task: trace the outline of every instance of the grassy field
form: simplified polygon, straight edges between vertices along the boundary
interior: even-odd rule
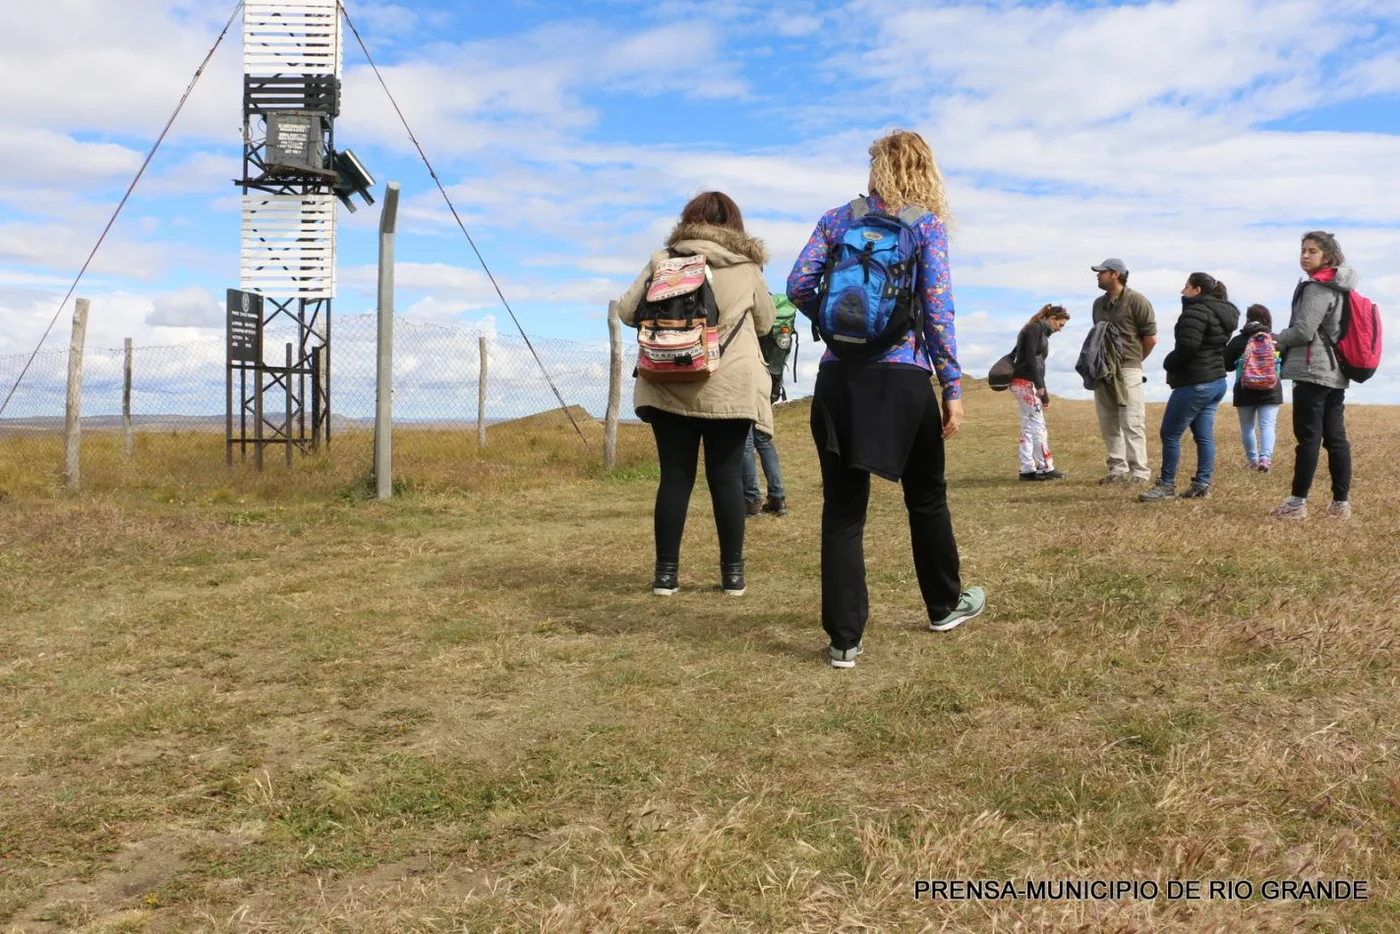
[[[1217,491],[1211,499],[1139,506],[1123,491],[1094,485],[1103,464],[1091,403],[1056,402],[1048,414],[1063,483],[1016,482],[1014,401],[975,387],[950,457],[951,496],[967,581],[987,588],[989,611],[947,635],[924,630],[897,486],[877,483],[866,542],[872,610],[866,654],[854,671],[829,670],[818,615],[819,481],[802,402],[780,409],[778,431],[792,514],[748,523],[749,594],[735,601],[718,593],[717,551],[705,491],[697,490],[683,554],[681,595],[650,597],[650,506],[657,478],[644,428],[623,433],[623,467],[604,476],[557,423],[542,418],[489,458],[464,445],[449,461],[402,455],[415,480],[388,506],[365,500],[360,468],[327,460],[261,476],[225,472],[187,439],[150,440],[146,458],[187,458],[156,475],[99,466],[82,496],[56,495],[53,471],[0,446],[0,570],[0,931],[947,931],[1395,931],[1400,913],[1400,738],[1395,621],[1400,612],[1398,412],[1353,406],[1356,520],[1267,525],[1260,516],[1285,496],[1293,457],[1285,428],[1271,476],[1245,472],[1232,410],[1222,410]],[[1154,880],[1159,898],[958,900],[914,898],[917,880]],[[1367,901],[1265,899],[1266,880],[1366,880]],[[1251,898],[1208,898],[1211,881],[1251,883]],[[1201,881],[1200,899],[1167,899],[1174,879]]]

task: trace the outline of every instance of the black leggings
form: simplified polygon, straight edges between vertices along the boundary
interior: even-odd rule
[[[1320,460],[1320,448],[1327,449],[1333,499],[1341,503],[1348,500],[1352,471],[1351,451],[1345,428],[1345,390],[1295,380],[1293,391],[1293,426],[1297,444],[1292,493],[1297,498],[1307,498]]]
[[[745,443],[753,421],[738,419],[712,419],[684,416],[653,410],[649,419],[657,445],[661,474],[654,510],[655,557],[658,562],[678,562],[689,502],[696,478],[699,447],[703,438],[706,477],[710,492],[720,547],[721,563],[742,561],[745,526],[745,516],[742,472]]]
[[[823,482],[823,506],[821,532],[822,623],[835,649],[849,649],[861,643],[869,612],[863,542],[870,490],[870,472],[845,467],[841,456],[829,450],[827,421],[815,405],[810,424],[818,452]],[[961,595],[960,560],[948,505],[941,409],[926,376],[918,392],[928,398],[901,478],[917,579],[930,622],[941,618],[954,609]],[[824,370],[818,378],[817,398],[822,398],[822,380],[836,377]],[[907,401],[911,405],[924,401],[916,397]]]

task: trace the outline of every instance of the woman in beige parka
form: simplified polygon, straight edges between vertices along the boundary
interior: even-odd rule
[[[653,593],[668,597],[679,591],[679,553],[689,501],[696,478],[699,446],[704,441],[705,468],[720,546],[721,586],[726,594],[738,596],[745,592],[743,549],[745,519],[742,470],[745,441],[752,426],[772,435],[771,383],[759,349],[759,336],[769,332],[777,315],[761,269],[768,258],[762,242],[746,235],[739,206],[721,192],[705,192],[689,201],[662,251],[657,251],[616,305],[622,322],[633,327],[655,264],[671,255],[704,255],[713,274],[712,287],[719,311],[718,330],[720,345],[728,344],[709,378],[698,382],[654,383],[639,379],[635,384],[634,405],[638,417],[651,425],[657,445],[661,474],[654,510],[655,562]]]

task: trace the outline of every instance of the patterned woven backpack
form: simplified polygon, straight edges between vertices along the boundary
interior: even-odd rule
[[[1244,353],[1241,358],[1239,374],[1241,387],[1250,390],[1272,390],[1278,385],[1280,364],[1274,341],[1268,332],[1260,332],[1249,338]]]

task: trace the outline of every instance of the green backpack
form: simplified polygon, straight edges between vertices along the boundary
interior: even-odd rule
[[[769,333],[760,339],[760,346],[768,371],[773,378],[775,395],[782,393],[782,384],[785,366],[791,354],[793,361],[793,375],[796,379],[796,357],[794,353],[798,339],[796,325],[797,309],[785,295],[776,294],[772,296],[777,312],[775,322]]]

